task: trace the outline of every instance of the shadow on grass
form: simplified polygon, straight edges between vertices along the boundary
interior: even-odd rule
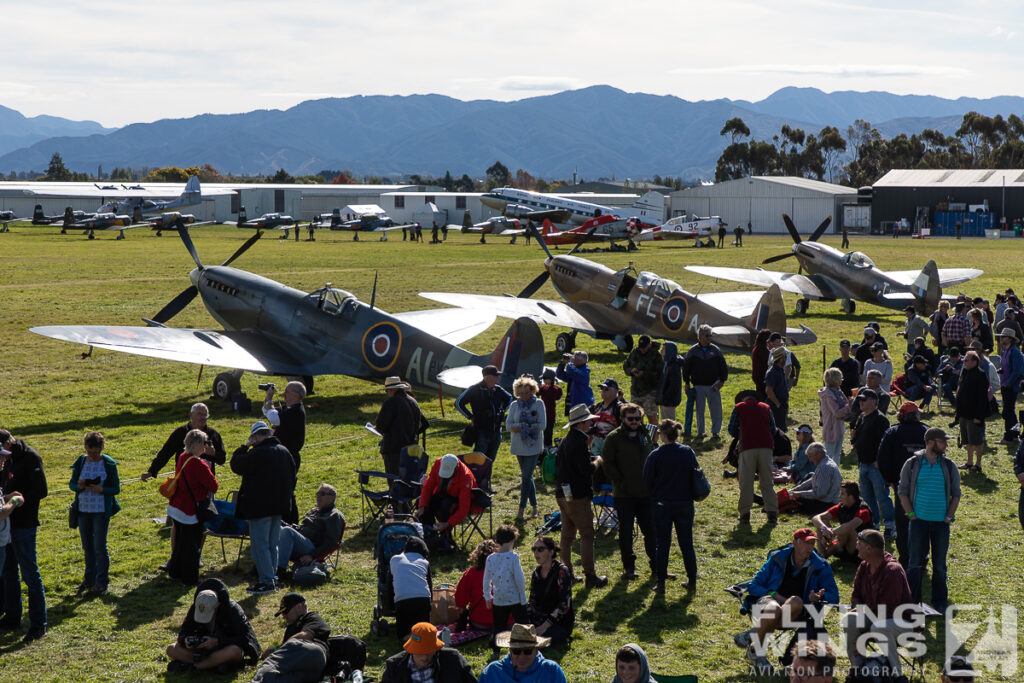
[[[999,483],[995,480],[990,478],[983,473],[965,473],[961,475],[961,484],[980,494],[990,494],[999,489]]]
[[[184,594],[192,594],[196,589],[160,575],[145,580],[113,602],[111,613],[116,619],[116,629],[120,631],[131,631],[140,626],[171,616],[178,607],[178,601]]]
[[[755,530],[751,525],[737,523],[732,529],[726,539],[723,543],[723,547],[730,550],[757,547],[764,548],[770,539],[772,531],[775,526],[765,523]]]

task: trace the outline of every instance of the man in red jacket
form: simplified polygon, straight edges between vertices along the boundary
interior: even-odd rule
[[[773,487],[772,472],[772,459],[774,442],[775,422],[771,410],[767,404],[759,401],[756,391],[746,390],[736,396],[737,400],[728,424],[728,433],[737,439],[739,488],[738,519],[741,524],[749,524],[753,497],[754,474],[757,473],[768,523],[775,524],[778,518],[778,499]]]
[[[453,454],[447,454],[435,461],[423,485],[416,515],[424,525],[431,525],[440,533],[444,533],[461,522],[470,511],[472,489],[476,486],[475,479],[470,469]]]

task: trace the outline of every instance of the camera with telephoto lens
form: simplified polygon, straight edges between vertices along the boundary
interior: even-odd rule
[[[205,639],[205,637],[200,635],[193,635],[191,636],[186,636],[185,641],[186,646],[192,649],[197,648]]]
[[[271,390],[276,390],[276,383],[264,383],[258,385],[258,389],[262,391]]]

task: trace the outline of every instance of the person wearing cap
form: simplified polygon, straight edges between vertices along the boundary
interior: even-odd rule
[[[727,427],[728,433],[737,440],[736,449],[738,454],[737,471],[739,487],[738,520],[740,524],[750,524],[750,511],[754,498],[753,488],[756,473],[765,506],[765,510],[769,523],[777,522],[778,509],[772,476],[772,459],[775,442],[776,424],[771,410],[766,403],[759,401],[756,392],[748,391],[739,393]]]
[[[814,442],[813,430],[810,425],[802,424],[794,429],[798,446],[788,464],[783,468],[789,476],[789,480],[794,483],[799,482],[814,471],[816,465],[808,459],[806,451],[809,445]]]
[[[895,528],[893,501],[889,497],[887,485],[877,462],[878,449],[884,433],[890,426],[889,420],[878,409],[878,394],[870,390],[864,390],[857,393],[861,411],[851,427],[851,442],[857,454],[860,487],[862,496],[871,511],[873,520],[877,523],[885,523],[886,528]]]
[[[842,476],[838,465],[828,458],[824,445],[819,442],[814,442],[807,446],[806,453],[809,460],[814,465],[814,469],[810,476],[801,481],[789,491],[789,497],[797,502],[799,511],[808,514],[816,514],[834,505],[839,501]]]
[[[578,350],[571,354],[567,353],[563,355],[556,369],[556,378],[568,383],[566,403],[566,415],[572,407],[578,404],[590,405],[594,403],[594,397],[590,382],[591,369],[588,364],[589,357],[586,351]]]
[[[909,549],[908,578],[915,603],[921,600],[922,575],[930,552],[933,567],[931,600],[934,608],[943,613],[948,603],[946,560],[949,544],[950,528],[955,520],[955,514],[962,496],[959,471],[953,461],[946,457],[947,436],[941,428],[929,428],[925,435],[925,448],[917,452],[903,464],[898,489],[901,504],[910,520],[908,537]]]
[[[416,515],[421,523],[446,536],[450,535],[450,529],[460,523],[470,511],[472,489],[476,486],[475,477],[469,468],[456,455],[446,453],[443,457],[436,459],[423,484],[417,507]]]
[[[644,415],[640,406],[628,402],[620,408],[622,424],[607,435],[602,452],[602,469],[613,488],[613,499],[618,521],[618,539],[624,577],[629,581],[638,578],[636,571],[636,556],[634,552],[634,519],[643,537],[644,547],[648,562],[653,571],[655,559],[655,541],[652,523],[652,506],[650,494],[644,479],[645,462],[654,447],[648,431],[643,424]]]
[[[69,487],[76,495],[74,505],[78,508],[79,529],[85,563],[83,580],[77,587],[76,592],[90,591],[97,594],[104,594],[108,588],[110,559],[107,544],[107,539],[110,520],[121,508],[116,496],[120,493],[120,481],[116,461],[104,452],[105,439],[101,433],[93,431],[84,436],[84,452],[73,464]]]
[[[967,315],[970,323],[969,336],[980,341],[987,352],[991,353],[994,346],[994,341],[991,327],[987,322],[984,313],[976,308],[972,308]]]
[[[907,344],[907,352],[912,355],[914,354],[914,340],[918,337],[923,337],[927,334],[929,326],[928,321],[923,316],[919,315],[916,309],[913,305],[908,305],[904,310],[906,318],[905,326],[902,335],[905,339]]]
[[[308,391],[302,381],[289,381],[282,392],[283,404],[275,405],[273,398],[277,387],[272,383],[267,389],[262,411],[269,426],[273,428],[273,435],[288,451],[294,460],[296,472],[301,466],[301,450],[305,443],[306,417],[303,401]]]
[[[839,347],[840,351],[840,357],[832,361],[830,368],[835,368],[840,370],[842,374],[842,380],[840,386],[843,394],[848,398],[852,395],[853,390],[860,386],[860,366],[856,359],[850,356],[851,342],[845,339],[840,341]]]
[[[607,578],[596,574],[594,559],[594,526],[591,502],[593,495],[593,475],[602,464],[602,456],[592,456],[588,446],[588,433],[595,418],[585,404],[579,404],[572,407],[565,428],[571,428],[556,450],[556,481],[555,496],[561,515],[560,558],[572,572],[571,548],[578,532],[580,539],[580,554],[587,587],[603,587],[607,582]]]
[[[676,419],[676,409],[682,401],[683,393],[682,373],[685,362],[685,357],[678,354],[678,347],[674,342],[666,341],[662,344],[661,351],[663,363],[657,391],[656,400],[660,413],[660,419]],[[692,415],[693,407],[688,405],[688,414]]]
[[[258,421],[251,426],[249,440],[234,451],[230,463],[231,470],[242,477],[237,496],[235,518],[248,521],[251,554],[257,573],[257,581],[246,589],[251,593],[264,594],[276,591],[276,571],[279,564],[279,540],[282,517],[292,509],[296,479],[296,463],[288,449],[275,437],[266,422]]]
[[[169,577],[192,587],[198,582],[200,556],[204,527],[196,516],[196,502],[209,496],[217,491],[219,484],[206,460],[200,456],[207,451],[209,439],[202,430],[194,429],[185,434],[184,451],[178,458],[175,475],[178,479],[174,494],[167,505],[167,518],[171,520],[176,541],[172,547],[171,554],[166,566],[166,572]]]
[[[468,662],[458,650],[446,646],[438,636],[437,627],[428,622],[419,622],[412,627],[409,637],[405,642],[402,651],[388,658],[385,663],[380,683],[412,683],[429,680],[433,683],[476,683],[476,679]]]
[[[959,348],[955,346],[948,349],[948,354],[941,357],[938,364],[937,375],[943,397],[949,401],[953,408],[956,408],[956,395],[962,370],[964,366],[963,357]],[[988,404],[987,397],[984,403]]]
[[[521,471],[520,494],[517,520],[524,520],[526,503],[532,506],[531,518],[536,518],[538,514],[537,500],[533,472],[543,451],[543,431],[546,427],[547,414],[544,404],[536,395],[539,388],[536,381],[532,376],[524,375],[514,381],[513,392],[516,397],[510,404],[506,418],[506,427],[510,433],[510,453],[516,457]]]
[[[863,329],[863,338],[855,353],[855,357],[861,368],[861,374],[864,375],[864,364],[873,357],[873,345],[877,342],[881,343],[886,350],[888,347],[884,340],[879,339],[879,335],[875,328],[866,325]]]
[[[251,624],[242,607],[230,597],[227,586],[220,579],[212,578],[203,581],[196,588],[193,601],[179,629],[176,641],[166,648],[166,654],[171,660],[167,667],[168,672],[179,672],[214,669],[219,673],[228,673],[240,667],[255,664],[260,657],[261,648]],[[200,656],[196,659],[196,650]]]
[[[788,668],[789,679],[790,683],[833,683],[837,658],[836,653],[826,638],[822,640],[799,638],[792,645],[789,652],[791,663]],[[844,225],[844,235],[847,230]]]
[[[686,353],[683,375],[685,389],[689,392],[691,385],[695,391],[695,408],[698,437],[703,437],[705,432],[704,414],[706,405],[710,409],[712,438],[718,438],[722,425],[721,390],[728,377],[728,369],[720,348],[711,342],[712,330],[711,325],[703,324],[698,329],[698,343],[693,345]]]
[[[482,381],[466,389],[456,400],[455,406],[463,416],[471,421],[476,433],[474,451],[482,453],[493,461],[496,457],[501,441],[501,428],[505,419],[505,413],[513,398],[511,394],[499,384],[501,373],[495,365],[488,365],[482,368]]]
[[[966,303],[958,301],[954,307],[954,314],[948,317],[942,327],[941,333],[942,337],[942,346],[946,348],[953,346],[957,346],[963,348],[970,344],[971,338],[970,330],[971,326],[966,314]]]
[[[557,384],[555,371],[547,367],[542,374],[538,394],[544,404],[546,417],[544,432],[544,449],[553,448],[553,432],[555,424],[557,402],[563,397],[563,389]]]
[[[985,422],[991,412],[989,400],[991,393],[990,380],[980,366],[981,359],[978,351],[970,350],[963,359],[963,369],[960,374],[955,405],[955,417],[959,423],[961,442],[967,453],[967,462],[960,468],[973,472],[981,472],[982,462],[985,440]]]
[[[886,526],[885,531],[886,539],[895,539],[900,562],[905,569],[910,556],[907,543],[909,521],[899,501],[897,490],[903,465],[909,457],[924,447],[926,430],[930,427],[921,421],[921,413],[914,401],[905,401],[898,410],[897,423],[886,429],[879,444],[876,461],[880,472],[888,487],[892,489],[894,504],[894,528]]]
[[[588,408],[594,416],[593,432],[590,444],[591,453],[595,455],[601,455],[605,439],[609,433],[620,425],[620,410],[625,403],[621,398],[621,392],[618,382],[612,378],[606,378],[599,386],[601,400]]]
[[[1024,336],[1024,329],[1021,329],[1019,311],[1014,307],[1007,307],[1003,318],[993,328],[996,335],[1007,329],[1013,330],[1016,336],[1018,347]]]
[[[977,673],[972,665],[965,656],[959,655],[953,655],[946,662],[943,670],[942,683],[970,683],[976,680]]]
[[[649,423],[656,424],[658,419],[657,394],[663,362],[659,354],[660,344],[651,340],[648,335],[640,335],[636,346],[627,356],[622,366],[624,371],[630,378],[630,401],[641,406],[646,414]],[[685,381],[686,371],[684,367],[683,374]]]
[[[335,507],[336,499],[336,489],[328,483],[321,483],[316,493],[316,505],[307,511],[299,525],[282,524],[278,542],[278,558],[277,571],[278,577],[287,570],[289,562],[294,560],[297,566],[309,565],[313,560],[323,557],[330,551],[339,545],[346,525],[344,517],[340,510]]]
[[[382,436],[379,447],[384,463],[385,473],[399,476],[401,452],[404,447],[416,444],[420,433],[426,430],[426,423],[416,399],[407,391],[412,387],[397,376],[387,377],[383,388],[387,396],[382,403],[374,426]]]
[[[918,402],[921,409],[928,409],[931,401],[936,392],[936,388],[931,379],[931,373],[926,359],[922,356],[914,356],[911,362],[913,364],[905,371],[906,382],[904,390],[907,398]]]
[[[812,618],[805,608],[809,604],[837,604],[840,598],[831,565],[813,550],[818,538],[811,528],[801,528],[794,532],[791,543],[770,553],[761,568],[749,583],[743,605],[750,612],[753,628],[733,635],[734,643],[745,650],[748,661],[763,675],[772,672],[765,654],[767,636],[789,624],[808,622]],[[812,630],[824,630],[823,624],[811,622]]]
[[[844,394],[840,384],[846,381],[840,368],[830,366],[823,375],[824,386],[818,390],[819,407],[822,429],[821,435],[829,458],[839,466],[842,453],[842,447],[846,429],[846,423],[851,414],[850,402],[848,396]],[[855,367],[856,362],[849,359]]]
[[[844,615],[842,623],[846,638],[846,647],[853,677],[859,676],[871,652],[857,641],[864,633],[872,633],[885,639],[887,645],[883,650],[893,679],[902,675],[897,638],[913,627],[916,616],[906,574],[903,568],[890,553],[885,551],[885,542],[882,533],[873,529],[864,529],[857,534],[856,548],[860,561],[854,579],[849,612]]]
[[[539,650],[550,645],[551,639],[537,634],[535,625],[512,624],[511,630],[497,635],[496,642],[499,648],[508,648],[509,652],[506,656],[487,665],[479,678],[480,683],[567,683],[566,676],[557,662],[544,658]]]
[[[863,366],[863,372],[865,375],[872,370],[876,370],[881,373],[881,386],[883,391],[889,392],[893,375],[893,364],[886,348],[879,342],[874,342],[871,346],[872,357],[866,361]]]
[[[918,337],[913,340],[913,346],[910,353],[904,354],[904,371],[909,368],[915,356],[920,356],[926,359],[929,371],[934,374],[937,368],[938,363],[938,359],[934,351],[927,346],[924,337]]]
[[[1001,443],[1011,445],[1016,444],[1018,438],[1014,427],[1017,423],[1016,402],[1024,376],[1024,356],[1017,345],[1020,340],[1012,329],[1005,328],[999,335],[999,349],[1000,365],[999,369],[1002,412],[1004,424],[1004,433]]]
[[[857,559],[856,547],[857,533],[862,529],[870,528],[872,521],[870,511],[861,499],[859,486],[856,482],[845,481],[841,484],[839,502],[826,510],[814,516],[812,522],[817,531],[818,539],[816,547],[817,552],[824,558],[835,555],[843,559]],[[835,529],[830,526],[833,521],[839,523]]]
[[[331,631],[330,627],[317,612],[308,610],[305,598],[299,593],[290,592],[283,596],[275,616],[283,617],[286,624],[281,645],[265,649],[262,655],[263,660],[251,683],[315,683],[320,681],[327,663],[328,647]]]
[[[765,377],[765,390],[767,402],[773,414],[775,425],[784,430],[787,429],[787,421],[790,385],[784,369],[788,353],[784,346],[779,346],[772,349],[770,356],[770,365]]]

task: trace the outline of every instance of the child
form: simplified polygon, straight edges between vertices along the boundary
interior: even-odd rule
[[[492,645],[497,634],[507,629],[510,616],[514,617],[516,623],[522,623],[525,618],[525,607],[527,601],[525,578],[518,554],[512,549],[518,536],[518,528],[508,524],[498,527],[493,540],[500,546],[498,550],[487,557],[483,579],[483,592],[487,608],[493,610],[493,628]]]
[[[550,448],[553,446],[553,431],[555,420],[555,414],[557,402],[563,395],[563,389],[555,383],[555,371],[549,368],[544,370],[542,377],[542,382],[538,393],[545,406],[546,418],[546,424],[543,435],[544,439],[544,448]]]

